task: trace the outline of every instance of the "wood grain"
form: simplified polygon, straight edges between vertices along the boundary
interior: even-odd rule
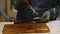
[[[3,34],[15,34],[28,33],[46,33],[50,32],[49,28],[45,25],[47,24],[41,23],[39,24],[7,24],[5,25],[3,30]]]

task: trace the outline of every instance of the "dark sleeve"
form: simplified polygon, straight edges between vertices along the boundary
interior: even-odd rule
[[[41,8],[49,8],[53,7],[54,3],[56,3],[57,0],[43,0],[37,5]]]
[[[23,2],[20,0],[16,0],[16,5],[15,9],[20,10],[24,9],[25,5],[26,6],[25,2]]]

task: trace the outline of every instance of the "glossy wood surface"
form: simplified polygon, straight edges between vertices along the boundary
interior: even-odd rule
[[[50,31],[46,24],[42,23],[38,23],[40,24],[7,24],[5,25],[3,30],[3,34],[15,34],[28,33],[46,33],[50,32]]]

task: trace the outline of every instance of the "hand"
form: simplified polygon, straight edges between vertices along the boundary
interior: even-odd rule
[[[59,17],[57,18],[56,19],[56,20],[60,20],[60,17]]]

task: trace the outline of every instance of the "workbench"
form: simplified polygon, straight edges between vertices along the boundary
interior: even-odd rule
[[[49,27],[50,31],[49,33],[29,33],[30,34],[60,34],[60,21],[52,21],[45,24]],[[14,22],[0,22],[0,34],[4,34],[2,32],[5,24],[14,24]],[[28,33],[27,33],[27,34],[28,34]]]

